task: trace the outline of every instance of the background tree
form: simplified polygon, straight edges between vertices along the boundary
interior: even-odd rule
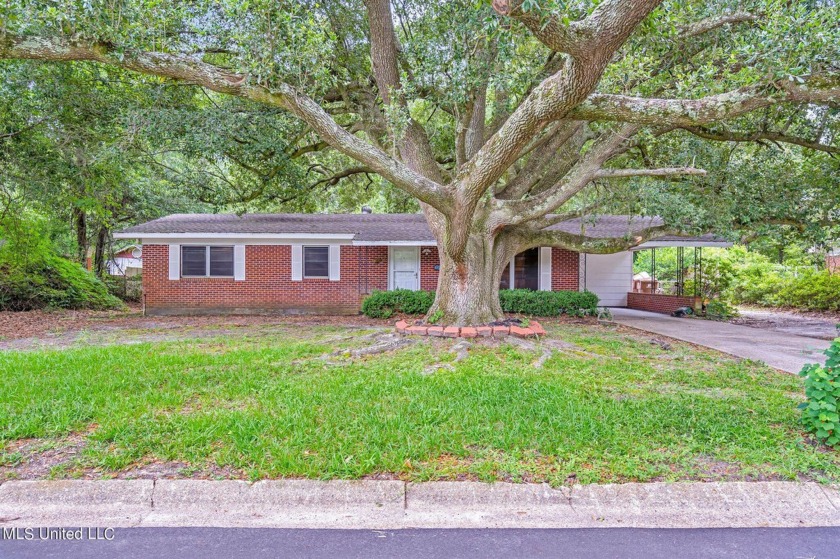
[[[290,157],[302,150],[349,163],[339,174],[376,174],[419,201],[437,241],[442,261],[434,311],[453,324],[482,323],[501,317],[497,289],[503,268],[515,253],[534,246],[558,246],[592,252],[614,252],[667,232],[703,230],[710,221],[693,212],[671,212],[679,221],[630,220],[625,239],[601,239],[549,229],[552,224],[613,205],[637,201],[621,183],[631,177],[648,177],[664,199],[675,178],[682,192],[726,186],[697,165],[696,138],[708,142],[773,141],[836,153],[837,102],[840,97],[838,8],[834,2],[667,2],[652,0],[551,1],[495,0],[492,5],[469,1],[434,2],[373,0],[320,3],[258,0],[254,2],[180,2],[63,0],[55,3],[7,2],[0,39],[0,58],[57,61],[88,61],[191,84],[287,112],[301,123],[300,135],[289,135],[284,123],[276,157]],[[710,161],[722,154],[711,148]]]

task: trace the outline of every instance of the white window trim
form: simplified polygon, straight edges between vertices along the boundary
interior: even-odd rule
[[[550,247],[539,247],[538,269],[539,275],[539,279],[538,286],[540,291],[553,291],[552,256],[553,249]]]
[[[330,279],[330,245],[302,245],[301,260],[301,277],[304,279]],[[328,266],[327,275],[323,276],[310,276],[305,274],[306,269],[305,260],[306,248],[327,248],[327,262]]]
[[[543,253],[542,249],[547,247],[538,247],[538,262],[537,266],[538,270],[538,290],[543,290],[552,291],[550,284],[548,289],[543,289],[542,275],[543,267]],[[514,265],[516,254],[509,260],[509,286],[508,290],[516,289],[515,284],[515,270]],[[550,252],[548,262],[551,266]]]
[[[179,261],[183,262],[182,253],[183,247],[205,247],[205,275],[187,275],[183,274],[183,265],[180,266],[181,273],[180,277],[187,279],[195,278],[212,279],[214,278],[227,279],[235,278],[236,270],[236,250],[235,245],[224,245],[192,244],[181,244],[179,247]],[[234,259],[233,263],[234,267],[234,275],[210,275],[210,247],[216,247],[229,248],[233,249],[234,255]]]

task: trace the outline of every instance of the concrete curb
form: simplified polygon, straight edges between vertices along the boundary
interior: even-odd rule
[[[0,526],[102,526],[106,527],[167,526],[394,529],[403,528],[573,528],[602,527],[675,528],[840,526],[840,490],[814,483],[778,482],[667,483],[574,486],[555,489],[546,485],[463,482],[434,482],[407,484],[400,481],[334,481],[294,480],[262,481],[252,484],[238,481],[169,480],[118,480],[110,481],[9,481],[0,485]]]

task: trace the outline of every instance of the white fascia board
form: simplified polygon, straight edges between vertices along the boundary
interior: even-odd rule
[[[437,246],[436,241],[353,241],[351,245],[358,246]]]
[[[319,239],[342,240],[351,240],[355,237],[355,233],[343,234],[296,233],[281,234],[271,233],[114,233],[112,237],[120,239],[135,239],[139,238],[148,239],[182,239],[187,238],[210,239],[268,239],[272,240],[279,239],[300,240]]]
[[[654,248],[675,247],[708,247],[727,248],[732,247],[734,243],[722,241],[688,241],[649,241],[632,248],[628,250],[635,251]]]

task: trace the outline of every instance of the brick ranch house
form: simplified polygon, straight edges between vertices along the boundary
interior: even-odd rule
[[[175,214],[117,232],[114,238],[139,240],[142,246],[144,312],[150,315],[181,314],[315,313],[326,314],[359,314],[362,300],[374,290],[408,289],[436,290],[439,264],[435,241],[422,214],[359,214]],[[590,290],[598,295],[603,306],[631,307],[666,312],[694,302],[694,298],[650,293],[631,293],[633,258],[631,250],[609,255],[584,254],[559,248],[539,247],[517,254],[502,277],[501,288],[527,288],[537,290]],[[552,226],[573,233],[584,233],[593,238],[622,238],[659,218],[629,218],[625,216],[603,216],[593,219],[571,220]],[[641,245],[638,249],[660,246],[729,246],[723,240],[710,236],[698,237],[669,237]]]

